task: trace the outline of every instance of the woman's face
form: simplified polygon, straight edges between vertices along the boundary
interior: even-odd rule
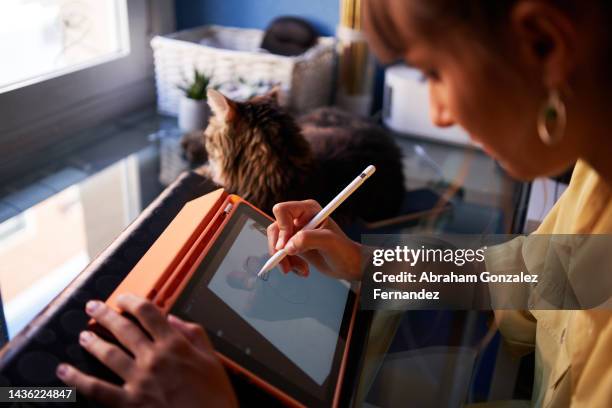
[[[428,83],[430,98],[430,117],[435,125],[443,127],[457,124],[464,128],[473,140],[495,159],[514,177],[527,180],[543,175],[559,174],[575,160],[568,138],[562,143],[553,147],[545,145],[538,136],[536,126],[538,113],[547,95],[541,80],[527,65],[523,66],[517,52],[517,58],[503,58],[459,31],[450,30],[442,42],[438,38],[435,43],[407,28],[409,46],[405,55],[406,62],[422,71]]]

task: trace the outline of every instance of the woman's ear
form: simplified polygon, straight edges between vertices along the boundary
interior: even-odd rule
[[[207,97],[208,103],[214,115],[222,119],[227,122],[231,121],[234,117],[236,112],[236,105],[233,101],[226,97],[221,93],[213,89],[209,89],[207,92]]]
[[[541,78],[545,87],[549,89],[558,89],[566,85],[572,72],[576,65],[577,52],[576,45],[578,40],[577,35],[576,24],[571,17],[555,6],[546,2],[532,0],[520,1],[514,6],[510,18],[510,22],[517,37],[516,42],[519,53],[522,58],[537,77]]]

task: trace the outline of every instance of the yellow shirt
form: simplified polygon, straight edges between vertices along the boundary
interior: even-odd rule
[[[528,312],[506,311],[496,312],[496,319],[506,341],[518,351],[527,351],[535,349],[535,373],[532,403],[536,406],[549,407],[612,407],[612,312],[591,310],[573,311],[532,310]],[[586,162],[578,161],[569,186],[535,233],[540,234],[612,234],[612,189]],[[519,241],[510,241],[508,256],[523,257],[522,248]]]

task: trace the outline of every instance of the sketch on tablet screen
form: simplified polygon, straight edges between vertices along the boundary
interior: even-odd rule
[[[308,278],[300,277],[293,273],[284,274],[278,267],[269,272],[267,280],[257,279],[257,272],[269,257],[265,228],[249,219],[240,232],[208,285],[210,290],[320,385],[330,372],[349,289],[339,281],[326,277],[311,267],[311,272]]]
[[[266,274],[263,278],[258,278],[257,274],[268,258],[268,256],[248,256],[243,265],[243,268],[230,271],[227,276],[227,281],[228,285],[234,288],[252,292],[256,291],[256,284],[258,280],[264,282],[263,285],[267,285],[272,289],[272,293],[287,303],[299,304],[303,304],[308,301],[309,293],[309,285],[304,285],[294,280],[284,279],[277,274]]]

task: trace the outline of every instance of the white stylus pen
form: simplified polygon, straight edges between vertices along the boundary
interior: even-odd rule
[[[312,230],[318,227],[324,220],[328,218],[335,209],[339,206],[369,178],[376,170],[375,166],[369,165],[366,169],[349,184],[330,202],[302,228],[302,231]],[[277,252],[266,262],[257,275],[258,277],[276,267],[287,255],[287,251],[283,248]]]

